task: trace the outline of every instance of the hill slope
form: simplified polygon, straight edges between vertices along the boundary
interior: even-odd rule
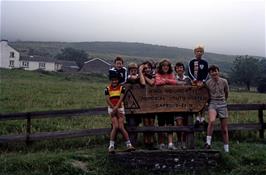
[[[148,44],[140,43],[116,42],[77,42],[73,43],[69,42],[34,42],[26,41],[24,42],[12,42],[9,44],[16,49],[21,52],[29,52],[29,50],[34,53],[41,54],[49,54],[50,56],[54,56],[59,53],[62,48],[71,47],[84,50],[92,57],[98,57],[103,58],[108,61],[113,60],[115,56],[120,55],[125,58],[127,63],[133,61],[140,62],[144,60],[158,60],[162,58],[170,58],[175,64],[178,60],[186,63],[193,57],[193,50],[189,49],[174,47],[169,47],[157,45]],[[231,64],[236,56],[218,54],[206,52],[204,57],[211,64],[216,64],[220,65],[222,69],[226,72],[230,71]]]

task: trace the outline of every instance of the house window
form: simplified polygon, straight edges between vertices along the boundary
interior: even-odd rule
[[[10,58],[14,58],[15,57],[15,53],[14,52],[10,52]]]
[[[14,67],[14,60],[10,60],[9,65],[9,67]]]
[[[27,68],[29,67],[29,62],[27,61],[23,61],[22,63],[22,67]]]
[[[45,63],[41,62],[39,64],[39,68],[41,69],[45,69]]]

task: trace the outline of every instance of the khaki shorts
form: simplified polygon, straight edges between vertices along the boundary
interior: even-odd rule
[[[217,113],[217,117],[220,118],[228,118],[228,114],[227,103],[224,101],[212,101],[209,103],[208,110],[212,110],[211,109],[216,111]]]
[[[125,113],[124,107],[120,108],[118,108],[118,112],[122,114],[126,114]],[[111,114],[113,111],[114,110],[110,107],[108,107],[108,114],[111,115]]]

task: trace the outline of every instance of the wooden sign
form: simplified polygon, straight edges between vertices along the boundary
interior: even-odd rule
[[[149,113],[172,112],[198,112],[202,110],[207,102],[209,98],[208,90],[206,87],[186,86],[171,85],[163,86],[156,86],[152,87],[148,86],[141,86],[138,84],[125,84],[126,90],[125,94],[124,101],[125,110],[126,114],[138,114]]]

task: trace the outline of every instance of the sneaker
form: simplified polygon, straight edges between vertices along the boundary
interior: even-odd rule
[[[114,146],[109,146],[108,151],[110,153],[115,153],[115,151]]]
[[[175,144],[169,144],[168,147],[169,150],[176,150],[177,148],[173,145]]]
[[[127,151],[135,151],[136,149],[131,145],[133,144],[128,144],[127,147]]]
[[[182,146],[181,142],[177,142],[176,144],[176,148],[179,149],[181,149],[181,144]]]
[[[205,142],[204,149],[211,149],[211,145],[210,145],[206,143]]]
[[[181,144],[181,149],[183,150],[187,149],[186,144],[184,143]]]
[[[200,121],[198,120],[197,119],[194,125],[195,128],[199,128],[200,126]]]

